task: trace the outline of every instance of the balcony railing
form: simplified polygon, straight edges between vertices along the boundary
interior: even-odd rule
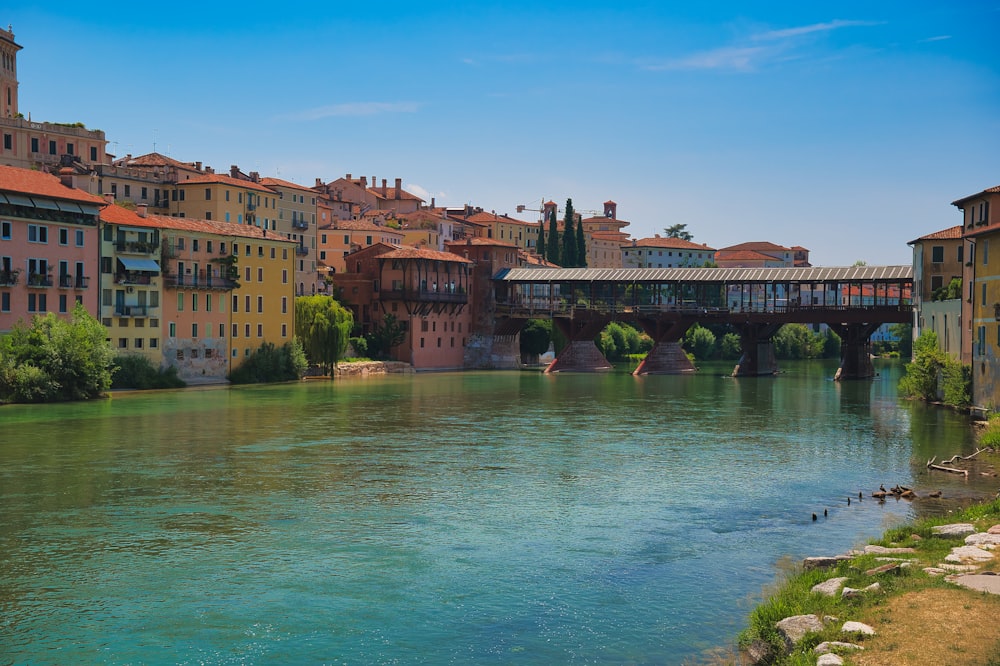
[[[138,241],[118,241],[113,244],[117,252],[136,254],[154,254],[158,247],[157,243]]]
[[[0,286],[13,286],[17,284],[20,272],[15,270],[0,270]]]
[[[74,280],[72,275],[67,274],[59,276],[59,288],[72,288]]]
[[[44,288],[53,286],[53,280],[50,275],[33,273],[29,273],[28,277],[27,286],[32,287]]]
[[[119,317],[147,317],[149,305],[127,305],[119,304],[115,306],[114,316]]]
[[[303,229],[309,229],[309,222],[302,220],[292,220],[292,228]]]
[[[461,288],[456,288],[454,291],[450,290],[435,291],[426,289],[398,289],[382,290],[381,297],[383,299],[423,302],[456,303],[467,303],[468,297],[467,293]]]
[[[298,245],[295,251],[297,256],[305,256],[309,254],[309,249],[302,245]]]
[[[170,275],[165,277],[165,286],[173,288],[198,289],[225,290],[231,290],[237,287],[237,283],[232,280],[208,274],[204,271],[199,271],[198,275]]]
[[[149,285],[153,276],[144,272],[121,272],[115,274],[115,284],[136,285]]]
[[[89,285],[90,278],[86,276],[77,276],[75,282],[74,289],[88,289]]]

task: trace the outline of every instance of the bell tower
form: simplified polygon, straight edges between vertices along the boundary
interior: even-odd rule
[[[0,29],[0,117],[7,118],[15,118],[18,113],[18,86],[16,65],[17,53],[22,47],[15,43],[12,26],[8,25],[7,30]]]

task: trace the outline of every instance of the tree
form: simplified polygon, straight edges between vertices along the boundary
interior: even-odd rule
[[[912,325],[907,323],[897,323],[890,325],[889,330],[892,335],[898,339],[898,347],[901,358],[910,358],[914,350],[912,334]]]
[[[406,332],[402,324],[393,314],[385,313],[382,323],[374,322],[373,329],[366,337],[370,354],[377,359],[389,359],[392,348],[402,343],[406,337]]]
[[[34,317],[30,326],[19,321],[7,336],[0,338],[0,401],[33,402],[84,400],[102,396],[110,387],[114,364],[114,352],[106,338],[106,329],[90,315],[82,304],[76,304],[69,321],[59,318],[53,313]]]
[[[709,330],[695,323],[686,333],[684,337],[683,348],[692,353],[697,360],[707,360],[713,356],[715,349],[716,336]]]
[[[693,239],[693,235],[686,230],[687,224],[675,224],[668,227],[664,230],[666,237],[690,241]]]
[[[322,295],[296,297],[295,301],[296,317],[296,335],[310,361],[320,366],[324,374],[328,374],[345,353],[353,324],[353,314],[330,296]]]
[[[230,381],[235,384],[261,383],[299,380],[307,367],[306,357],[298,337],[278,347],[272,342],[265,342],[239,365],[229,376]]]
[[[571,199],[567,199],[564,215],[564,227],[562,239],[561,258],[563,267],[574,267],[577,265],[576,254],[576,239],[574,230],[575,214]]]
[[[539,257],[544,260],[546,256],[545,237],[545,223],[543,219],[539,224],[538,240],[536,246],[536,251]]]
[[[577,224],[576,229],[576,236],[575,240],[576,244],[576,265],[579,267],[587,267],[587,253],[586,244],[582,222]]]
[[[933,331],[925,330],[913,344],[913,360],[904,366],[905,375],[899,380],[899,391],[906,396],[933,402],[941,399],[946,404],[957,407],[967,407],[971,402],[971,366],[963,365],[938,348],[938,337]]]
[[[549,219],[549,231],[546,248],[547,253],[546,260],[553,264],[560,265],[559,238],[557,223],[557,215],[554,207],[550,210]]]

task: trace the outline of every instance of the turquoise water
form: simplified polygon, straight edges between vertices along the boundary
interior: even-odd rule
[[[834,384],[829,363],[786,364],[778,378],[732,379],[710,366],[694,377],[633,377],[624,374],[547,376],[526,372],[439,374],[245,388],[123,394],[97,403],[0,407],[0,663],[457,663],[679,664],[732,641],[782,559],[841,552],[914,513],[943,511],[940,502],[845,502],[848,496],[899,483],[965,498],[996,489],[925,472],[927,458],[972,450],[971,431],[962,416],[895,400],[896,366],[884,365],[877,381]]]

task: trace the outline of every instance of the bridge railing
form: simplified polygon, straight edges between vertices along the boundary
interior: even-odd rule
[[[744,304],[733,307],[721,306],[704,306],[692,303],[670,304],[639,304],[631,305],[616,303],[578,301],[574,304],[567,301],[551,302],[541,299],[531,302],[497,303],[496,314],[511,316],[535,316],[571,315],[575,312],[608,315],[627,315],[662,314],[723,316],[741,314],[789,314],[799,312],[825,312],[840,311],[856,313],[865,311],[878,312],[891,311],[895,312],[910,311],[913,306],[908,302],[881,304],[834,304],[750,305]]]

